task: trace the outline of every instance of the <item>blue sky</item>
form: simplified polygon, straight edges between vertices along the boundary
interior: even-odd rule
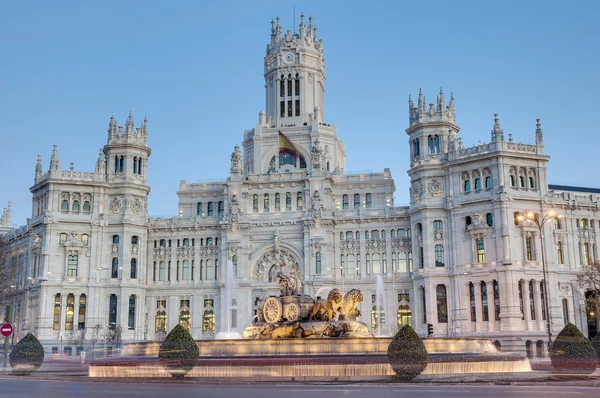
[[[596,19],[600,9],[599,1],[560,2],[556,1],[343,1],[283,1],[221,2],[191,1],[1,2],[0,7],[0,143],[0,208],[13,201],[13,223],[24,224],[31,211],[31,193],[37,154],[42,154],[44,170],[48,168],[53,143],[58,145],[61,167],[66,170],[73,161],[77,170],[92,171],[100,148],[104,145],[111,111],[122,126],[130,109],[137,126],[147,114],[152,152],[148,171],[151,189],[149,209],[150,215],[177,215],[176,191],[180,180],[197,181],[227,177],[232,146],[241,142],[243,130],[253,127],[264,104],[263,58],[270,35],[270,19],[280,14],[284,31],[292,28],[293,4],[297,13],[312,14],[324,44],[327,66],[326,123],[335,123],[347,149],[347,170],[381,170],[389,166],[396,181],[396,205],[408,204],[407,97],[422,88],[430,103],[442,85],[446,94],[455,93],[457,120],[466,146],[488,141],[496,112],[506,135],[511,132],[516,141],[534,143],[535,118],[542,119],[546,152],[552,156],[549,167],[550,183],[599,187],[600,181],[595,175],[600,128],[597,120],[600,94],[600,44]]]

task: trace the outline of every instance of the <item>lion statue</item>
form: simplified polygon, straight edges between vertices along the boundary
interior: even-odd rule
[[[356,308],[358,304],[363,301],[363,296],[360,290],[356,289],[351,289],[345,296],[341,307],[339,310],[339,320],[350,320],[350,315],[354,315],[358,316],[362,315],[361,311]]]
[[[316,303],[311,312],[309,319],[311,321],[315,318],[320,321],[330,321],[334,319],[337,313],[341,307],[343,303],[343,295],[336,287],[330,291],[328,295],[327,300],[320,300]]]

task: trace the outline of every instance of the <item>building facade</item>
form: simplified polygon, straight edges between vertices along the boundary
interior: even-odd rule
[[[195,339],[213,339],[218,331],[241,331],[255,314],[258,297],[280,294],[274,276],[285,258],[303,281],[304,293],[319,296],[331,288],[361,289],[365,300],[359,305],[363,321],[376,333],[384,329],[389,333],[408,323],[423,337],[432,329],[433,336],[487,337],[508,351],[528,351],[532,356],[544,354],[548,319],[554,336],[570,321],[587,334],[596,334],[597,315],[586,303],[586,292],[577,284],[577,273],[598,258],[598,239],[600,190],[549,185],[541,124],[532,129],[533,144],[520,143],[505,135],[496,116],[488,143],[465,147],[459,134],[452,95],[447,105],[443,91],[431,105],[420,92],[416,104],[409,98],[407,141],[410,206],[394,206],[395,185],[389,169],[370,174],[345,174],[345,146],[333,124],[326,124],[324,95],[326,74],[323,46],[312,20],[302,17],[298,33],[283,32],[279,20],[273,21],[264,64],[266,110],[260,112],[255,127],[244,132],[242,144],[233,148],[229,179],[216,183],[179,183],[177,215],[171,218],[147,218],[148,174],[151,170],[147,122],[136,128],[131,113],[123,128],[110,118],[107,143],[99,154],[94,173],[60,169],[56,146],[46,173],[38,156],[32,193],[32,215],[23,228],[3,230],[9,246],[3,253],[4,270],[10,268],[10,284],[0,301],[0,315],[17,326],[17,339],[32,331],[50,352],[61,351],[74,331],[84,331],[87,347],[96,329],[120,326],[123,342],[160,339],[178,323],[188,327]],[[230,304],[225,302],[226,271],[234,272],[237,287]],[[375,305],[378,284],[385,298],[382,305]],[[10,218],[10,208],[2,218]]]

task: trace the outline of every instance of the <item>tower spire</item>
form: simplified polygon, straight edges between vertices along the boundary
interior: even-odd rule
[[[305,17],[306,16],[302,13],[300,17],[301,17],[301,20],[299,28],[300,38],[303,39],[305,38],[306,34],[306,26],[304,21]]]
[[[492,142],[503,142],[504,140],[504,134],[499,122],[498,114],[494,114],[494,125],[493,129],[491,133],[491,138]]]
[[[540,119],[536,119],[536,145],[541,146],[543,146],[543,132],[541,126]]]
[[[50,170],[59,170],[60,166],[60,165],[57,153],[57,145],[53,145],[53,151],[50,162]]]

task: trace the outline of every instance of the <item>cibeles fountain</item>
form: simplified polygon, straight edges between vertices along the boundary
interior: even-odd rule
[[[314,297],[303,294],[303,287],[302,282],[287,258],[283,258],[276,277],[280,292],[280,297],[260,297],[257,301],[257,315],[242,333],[245,339],[305,338],[356,338],[373,337],[364,323],[358,320],[361,313],[356,307],[364,299],[359,289],[352,289],[345,294],[336,288],[331,289],[326,298]]]
[[[298,267],[282,255],[275,266],[274,278],[279,287],[279,295],[258,298],[257,314],[243,332],[243,338],[236,332],[232,332],[230,319],[226,322],[228,326],[218,335],[221,339],[196,341],[200,354],[195,366],[186,377],[251,381],[290,380],[304,381],[393,380],[395,376],[387,357],[387,349],[391,339],[388,332],[382,333],[383,323],[380,318],[374,336],[360,319],[361,314],[357,306],[364,299],[359,289],[349,289],[346,293],[336,288],[318,290],[316,297],[304,294],[302,280],[297,271]],[[490,340],[465,338],[423,338],[428,354],[428,366],[418,378],[425,380],[468,376],[493,373],[526,375],[531,369],[528,359],[524,356],[499,352]],[[148,341],[125,345],[121,356],[92,361],[89,368],[89,377],[170,377],[157,360],[160,342]],[[226,300],[230,303],[236,292],[236,283],[232,264],[228,264],[225,290]],[[377,308],[385,309],[383,284],[378,280]],[[228,315],[232,312],[227,308]]]

